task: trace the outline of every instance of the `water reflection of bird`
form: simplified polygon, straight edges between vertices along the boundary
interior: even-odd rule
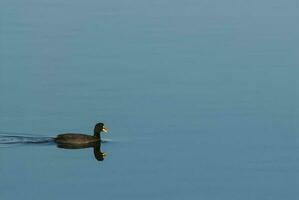
[[[85,144],[80,144],[72,145],[74,144],[63,143],[57,144],[58,149],[59,148],[68,149],[78,149],[89,148],[93,148],[94,155],[95,159],[99,161],[103,161],[106,156],[106,153],[102,152],[101,149],[101,142],[95,142],[91,143]]]
[[[97,123],[95,126],[94,130],[94,134],[93,136],[89,135],[74,133],[59,134],[54,140],[57,144],[66,144],[75,146],[78,145],[84,145],[101,141],[101,135],[100,135],[102,131],[105,132],[107,132],[107,128],[105,128],[103,123]]]

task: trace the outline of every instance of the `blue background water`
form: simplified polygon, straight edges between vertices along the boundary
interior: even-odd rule
[[[119,0],[105,1],[88,0],[84,1],[32,0],[25,1],[1,0],[0,5],[1,26],[0,33],[0,132],[27,133],[45,136],[51,136],[68,131],[90,133],[96,122],[103,121],[110,129],[110,134],[104,137],[112,141],[101,146],[108,155],[104,162],[98,162],[93,158],[92,149],[76,150],[63,150],[51,145],[32,145],[16,146],[0,149],[0,200],[17,199],[80,199],[84,198],[121,199],[200,199],[212,200],[221,199],[265,200],[298,199],[299,176],[298,81],[299,50],[298,0],[281,1],[275,0],[249,1],[165,0],[155,1],[135,0],[123,1]]]

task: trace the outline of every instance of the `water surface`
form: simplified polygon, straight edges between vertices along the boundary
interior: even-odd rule
[[[102,120],[111,131],[105,138],[111,141],[101,145],[102,150],[108,154],[102,163],[94,159],[92,149],[67,150],[58,148],[54,145],[20,145],[0,148],[0,200],[17,199],[80,199],[85,198],[120,199],[198,199],[215,200],[250,199],[277,200],[298,198],[299,143],[298,128],[298,57],[299,49],[298,4],[296,0],[280,1],[276,0],[252,1],[174,1],[164,0],[160,1],[130,0],[99,1],[91,0],[82,1],[34,0],[23,1],[1,0],[0,5],[1,20],[0,39],[0,133],[15,133],[51,137],[63,132],[79,132],[91,134],[95,123]]]

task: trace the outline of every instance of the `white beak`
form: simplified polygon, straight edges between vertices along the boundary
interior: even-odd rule
[[[102,128],[103,132],[107,133],[108,131],[108,129],[104,127],[103,126],[103,130]]]

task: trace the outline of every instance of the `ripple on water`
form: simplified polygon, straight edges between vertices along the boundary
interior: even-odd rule
[[[51,137],[36,136],[20,135],[16,135],[0,134],[0,147],[9,147],[17,145],[32,144],[49,144],[53,143],[53,138]]]

